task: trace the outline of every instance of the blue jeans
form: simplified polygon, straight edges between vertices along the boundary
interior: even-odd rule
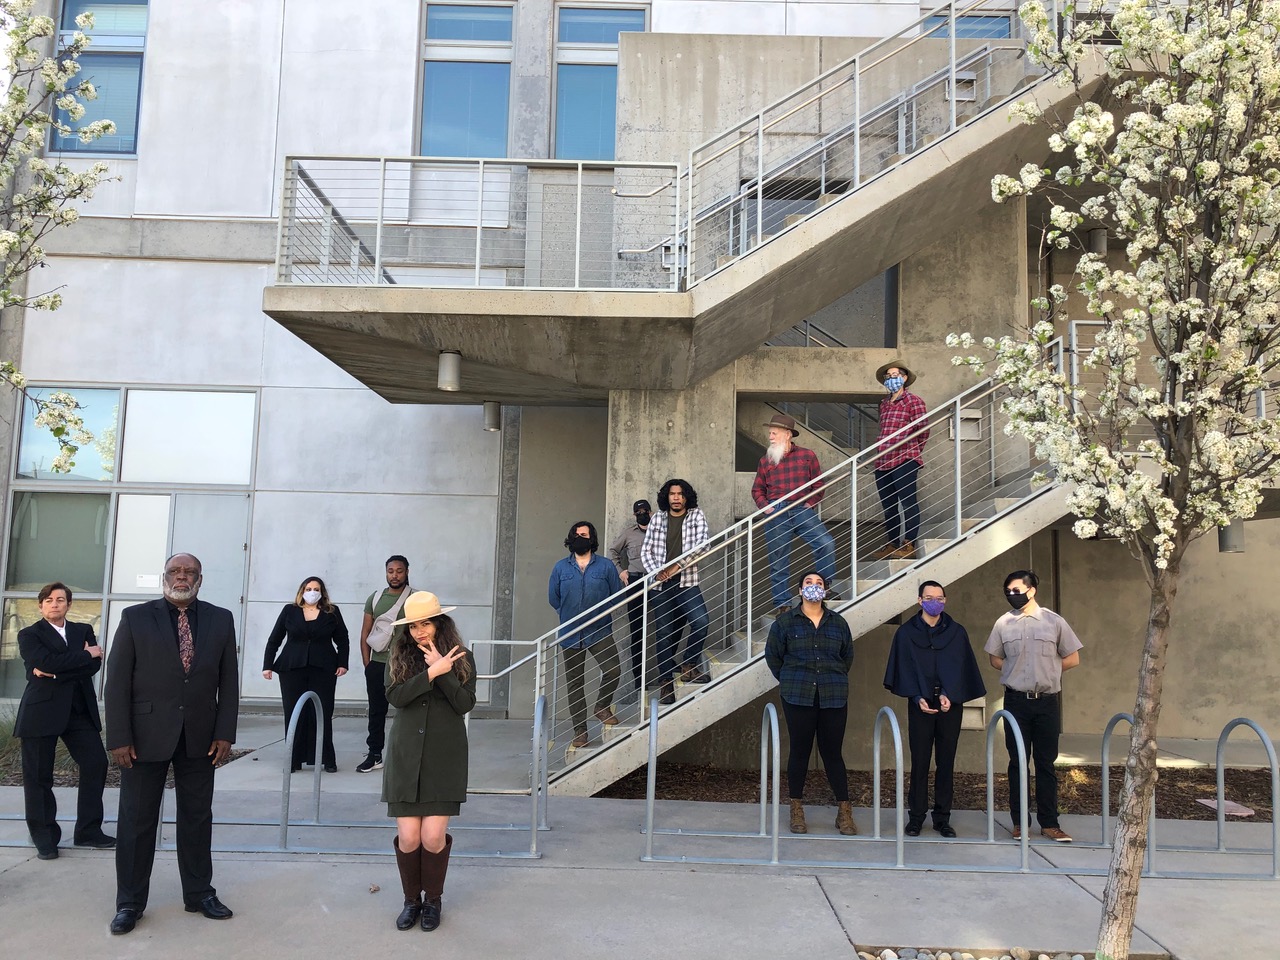
[[[676,668],[675,653],[681,631],[687,624],[689,632],[681,663],[682,668],[699,668],[704,644],[709,630],[709,615],[699,586],[682,587],[668,582],[656,595],[654,601],[657,636],[657,652],[659,679],[661,683],[671,682]]]
[[[913,461],[909,461],[887,470],[875,470],[875,479],[885,518],[886,543],[890,545],[917,541],[920,524],[920,511],[917,498],[917,476],[921,465]],[[899,532],[905,525],[905,533],[899,541]]]
[[[788,605],[798,592],[790,574],[790,548],[793,538],[798,536],[808,545],[813,554],[815,567],[826,582],[829,590],[836,575],[835,551],[833,538],[813,507],[802,504],[793,507],[780,515],[772,515],[765,520],[764,533],[769,560],[772,598],[775,606]]]

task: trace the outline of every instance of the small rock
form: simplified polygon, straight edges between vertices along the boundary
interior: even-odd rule
[[[369,893],[376,893],[380,891],[380,886],[375,883],[370,883]]]
[[[1030,960],[1030,952],[1026,948],[1020,947],[1013,947],[1010,952],[1014,960]]]
[[[944,951],[937,953],[936,960],[952,960],[951,953]]]
[[[934,956],[931,952],[924,950],[920,950],[917,955],[917,960],[934,960]]]
[[[900,960],[915,960],[919,956],[918,951],[912,948],[903,948],[898,953]]]
[[[1085,960],[1082,954],[1073,954],[1069,960]]]
[[[875,955],[864,951],[858,951],[857,955],[860,960],[876,960]]]
[[[879,954],[880,960],[898,960],[898,955],[894,950],[886,948]]]
[[[1054,960],[1071,960],[1070,955],[1064,951],[1059,953],[1055,955]]]

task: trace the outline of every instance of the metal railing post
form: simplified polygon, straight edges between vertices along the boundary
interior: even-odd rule
[[[765,836],[766,826],[766,774],[769,756],[772,760],[771,792],[769,804],[772,810],[772,817],[770,834],[771,840],[771,865],[777,865],[779,860],[780,824],[780,769],[781,765],[779,724],[776,706],[768,702],[763,709],[761,732],[761,773],[760,786],[761,796],[760,819],[760,834]]]
[[[949,104],[949,130],[954,131],[957,125],[957,111],[956,106],[958,95],[956,80],[956,0],[951,0],[948,10],[949,26],[949,40],[948,44],[949,66],[949,87],[950,91]]]
[[[861,62],[860,57],[855,56],[852,66],[853,72],[853,92],[854,100],[853,123],[853,186],[855,190],[861,185],[861,152],[860,147],[861,111],[860,101],[861,95]]]
[[[878,710],[873,729],[873,839],[881,839],[880,814],[880,771],[881,738],[883,723],[887,719],[894,739],[895,759],[895,829],[896,867],[904,868],[904,808],[903,753],[900,726],[895,712],[887,705]]]
[[[374,266],[374,285],[382,283],[382,272],[384,216],[387,164],[386,157],[379,157],[379,173],[378,204],[375,241]]]
[[[287,851],[292,763],[292,749],[301,713],[309,704],[313,704],[316,718],[316,746],[314,758],[314,801],[313,822],[319,824],[322,766],[322,757],[324,722],[322,705],[318,694],[313,691],[307,691],[296,704],[288,725],[285,739],[281,795],[281,810],[279,826],[279,848]]]
[[[1020,773],[1019,780],[1020,818],[1020,845],[1021,859],[1020,872],[1030,872],[1029,859],[1028,775],[1026,746],[1018,723],[1010,712],[1001,708],[993,716],[987,726],[986,739],[987,795],[987,808],[988,842],[994,842],[994,769],[993,762],[994,739],[997,722],[1002,719],[1013,732]]]
[[[745,578],[746,584],[746,627],[747,649],[748,659],[753,649],[753,635],[755,623],[753,600],[754,600],[754,519],[747,518],[746,547],[747,552]]]
[[[1110,774],[1109,767],[1110,739],[1115,726],[1122,721],[1126,721],[1132,726],[1134,719],[1131,714],[1122,712],[1115,715],[1110,719],[1103,732],[1101,747],[1101,843],[1108,844],[1108,829],[1110,794],[1109,788]]]
[[[545,695],[539,695],[535,704],[533,734],[531,746],[532,756],[531,779],[530,784],[531,792],[530,854],[536,856],[537,850],[540,811],[543,799],[542,782],[544,767],[544,759],[546,699]]]
[[[689,181],[687,195],[687,215],[685,232],[686,288],[688,288],[696,278],[695,265],[695,236],[696,226],[694,216],[695,171],[694,160],[694,152],[691,148],[689,155],[688,171]]]
[[[475,252],[474,275],[473,285],[479,288],[481,281],[482,242],[483,220],[483,197],[485,177],[485,160],[481,159],[478,163]]]
[[[583,171],[583,164],[580,160],[577,164],[577,181],[575,227],[575,253],[574,276],[574,289],[580,288],[581,262],[582,221]]]
[[[858,531],[857,527],[858,517],[857,486],[857,456],[851,458],[850,467],[850,503],[849,507],[850,519],[850,580],[849,599],[855,599],[858,595]]]
[[[681,199],[680,185],[681,179],[677,163],[673,170],[673,179],[675,188],[672,220],[673,256],[674,260],[672,272],[672,279],[671,290],[676,291],[681,290],[681,282],[682,268],[681,264],[680,225]]]
[[[756,187],[756,247],[763,242],[763,188],[764,166],[764,118],[763,111],[758,115],[757,132],[757,164]]]
[[[958,540],[963,536],[962,497],[962,458],[961,413],[960,398],[957,397],[954,404],[953,424],[952,426],[954,438],[953,444],[954,468],[955,536]]]
[[[656,790],[656,769],[658,738],[659,710],[658,697],[650,699],[650,720],[648,750],[648,761],[646,785],[646,809],[645,824],[646,840],[645,853],[642,859],[650,862],[653,857],[653,846]]]

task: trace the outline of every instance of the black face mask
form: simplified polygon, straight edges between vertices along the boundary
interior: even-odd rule
[[[647,511],[637,511],[635,515],[637,524],[641,526],[645,526],[650,522],[651,514]]]
[[[570,548],[575,555],[584,555],[590,553],[592,549],[590,538],[579,535],[574,535],[570,540]]]
[[[1030,602],[1031,598],[1026,592],[1020,593],[1006,593],[1006,598],[1009,603],[1015,610],[1019,610],[1023,608]]]

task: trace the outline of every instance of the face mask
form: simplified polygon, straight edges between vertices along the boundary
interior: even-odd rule
[[[302,595],[304,603],[309,604],[317,604],[321,597],[320,590],[305,590]]]
[[[1022,593],[1007,593],[1006,598],[1009,603],[1014,609],[1019,610],[1026,606],[1030,601],[1031,598],[1024,592]]]
[[[945,605],[945,599],[925,599],[921,601],[921,606],[923,610],[928,616],[935,617],[939,616],[943,610]]]
[[[638,511],[635,515],[637,524],[641,526],[645,526],[650,522],[651,514],[647,511]]]
[[[570,541],[570,548],[575,555],[584,555],[591,552],[591,542],[589,538],[578,535],[574,535]]]
[[[826,590],[821,584],[809,584],[802,587],[800,592],[803,599],[812,602],[820,602],[824,600],[826,596]]]
[[[905,379],[901,377],[889,377],[884,381],[884,385],[887,391],[891,393],[895,393],[903,387],[905,383]]]

